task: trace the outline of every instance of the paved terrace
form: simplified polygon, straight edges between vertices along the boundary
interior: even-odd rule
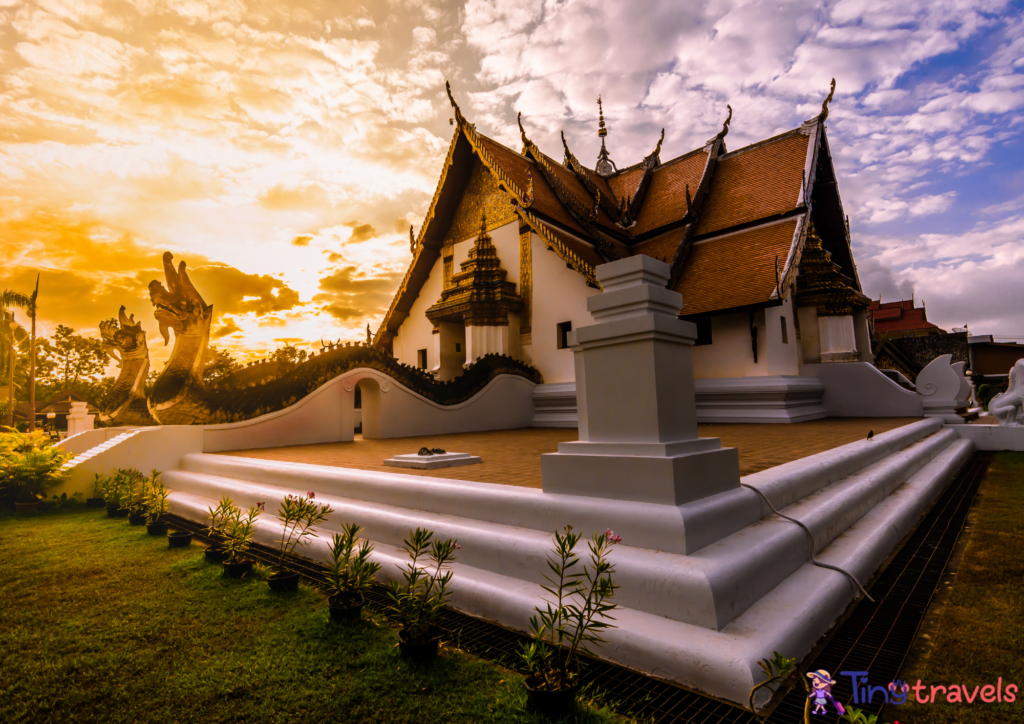
[[[378,440],[365,440],[358,436],[354,442],[318,444],[220,453],[233,456],[447,478],[540,488],[542,484],[540,458],[543,453],[557,452],[557,443],[579,439],[576,429],[526,429]],[[738,447],[741,475],[747,475],[865,438],[870,429],[877,434],[914,422],[917,418],[833,418],[793,424],[724,424],[699,426],[700,437],[721,437],[723,447]],[[483,459],[481,464],[433,470],[418,470],[383,466],[383,460],[398,454],[416,453],[423,446],[478,455]]]

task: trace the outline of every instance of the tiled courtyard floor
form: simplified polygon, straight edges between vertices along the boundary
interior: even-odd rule
[[[359,437],[352,443],[333,443],[221,453],[227,455],[303,463],[533,487],[541,487],[540,454],[557,451],[557,443],[578,439],[576,429],[528,429],[380,440],[364,440]],[[746,475],[865,438],[870,429],[877,434],[913,422],[917,418],[884,418],[878,419],[835,418],[794,424],[764,424],[700,425],[701,437],[721,437],[723,447],[738,447],[741,473]],[[482,464],[426,471],[383,466],[382,461],[397,454],[415,453],[423,446],[480,455]]]

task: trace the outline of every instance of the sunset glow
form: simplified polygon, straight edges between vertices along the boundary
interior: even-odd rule
[[[946,328],[967,322],[985,333],[1024,335],[1024,292],[1020,292],[1022,201],[1019,109],[1024,102],[1024,27],[1013,3],[991,1],[983,8],[874,0],[813,11],[814,3],[789,2],[781,11],[756,3],[720,3],[701,9],[651,1],[640,14],[628,3],[393,0],[364,6],[354,2],[116,2],[53,0],[25,3],[0,0],[0,235],[0,286],[28,291],[40,270],[40,322],[45,335],[61,322],[95,337],[99,320],[114,316],[122,303],[143,322],[157,366],[167,356],[145,289],[160,273],[164,250],[187,263],[197,287],[214,307],[213,344],[252,359],[286,342],[318,345],[321,338],[357,340],[377,327],[409,262],[408,229],[421,225],[452,133],[443,82],[449,78],[467,116],[489,135],[517,148],[516,111],[522,111],[535,141],[560,158],[558,132],[564,129],[578,156],[590,163],[597,153],[596,97],[603,93],[612,155],[623,166],[639,161],[666,127],[665,159],[697,147],[721,125],[727,102],[735,108],[730,149],[791,128],[816,111],[833,75],[838,81],[830,127],[865,290],[873,298],[914,294],[928,303],[929,318]],[[999,310],[983,302],[996,292],[1012,302]]]

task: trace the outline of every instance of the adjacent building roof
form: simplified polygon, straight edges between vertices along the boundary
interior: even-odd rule
[[[877,300],[872,302],[867,311],[873,327],[874,334],[881,336],[902,336],[926,334],[946,334],[945,330],[927,321],[925,308],[915,306],[914,300],[906,300],[884,303]]]
[[[481,163],[493,177],[523,230],[530,229],[544,239],[546,247],[582,275],[590,286],[599,287],[593,268],[604,262],[644,253],[672,264],[671,287],[683,294],[682,316],[700,317],[745,307],[776,305],[792,288],[811,217],[827,250],[857,292],[861,292],[825,133],[828,99],[819,114],[798,128],[730,153],[725,146],[732,110],[721,131],[702,147],[662,163],[660,153],[664,132],[651,153],[635,165],[603,175],[580,164],[563,138],[565,158],[560,164],[532,143],[521,118],[522,151],[515,151],[483,135],[466,120],[448,88],[456,129],[430,209],[412,245],[414,257],[373,343],[389,346],[438,257],[457,204],[475,164]]]

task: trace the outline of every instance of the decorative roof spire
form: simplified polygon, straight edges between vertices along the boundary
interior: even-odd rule
[[[827,118],[829,114],[828,106],[833,98],[836,85],[835,78],[832,78],[831,83],[830,92],[822,105],[822,110],[819,116],[819,121],[824,122]]]
[[[607,130],[603,114],[603,106],[600,94],[598,99],[599,111],[599,123],[598,136],[602,139],[602,144],[595,169],[598,174],[602,176],[609,176],[617,172],[617,167],[611,159],[605,145],[605,138],[607,135]]]
[[[721,131],[713,137],[707,141],[707,146],[713,143],[717,140],[724,140],[729,131],[733,111],[731,105],[727,105],[728,113],[727,117],[724,122]]]

